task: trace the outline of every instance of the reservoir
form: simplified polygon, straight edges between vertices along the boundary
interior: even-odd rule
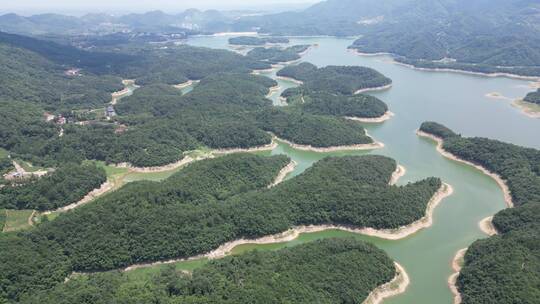
[[[252,249],[269,250],[290,246],[320,238],[351,236],[371,242],[384,250],[405,268],[412,282],[405,293],[385,301],[390,304],[434,304],[451,304],[454,300],[446,282],[452,273],[451,262],[457,250],[467,247],[475,240],[486,237],[478,227],[479,221],[506,207],[501,190],[493,180],[479,171],[466,165],[446,159],[436,151],[434,142],[417,136],[415,132],[423,121],[431,120],[441,123],[466,137],[480,136],[540,149],[540,119],[529,118],[510,105],[513,99],[521,98],[532,90],[531,81],[506,78],[496,78],[448,72],[434,72],[420,71],[393,63],[390,56],[361,56],[347,50],[354,40],[327,37],[319,38],[292,38],[290,44],[308,44],[317,45],[301,59],[319,66],[336,65],[358,65],[374,68],[393,80],[392,89],[372,93],[388,104],[395,116],[382,124],[364,124],[370,135],[385,144],[385,148],[371,151],[350,151],[323,153],[296,150],[282,142],[273,151],[262,154],[286,154],[299,164],[289,178],[302,172],[316,161],[327,156],[358,155],[371,153],[385,155],[393,158],[407,169],[406,175],[400,179],[398,184],[404,184],[431,176],[437,176],[454,187],[454,194],[444,200],[434,211],[434,225],[402,240],[390,241],[333,230],[301,235],[298,239],[282,244],[260,245],[247,245],[235,247],[234,254]],[[200,36],[188,39],[190,45],[228,49],[227,37]],[[284,89],[296,86],[290,82],[278,80],[281,90],[270,97],[276,106],[282,105],[278,97]],[[509,99],[493,98],[485,96],[495,91]],[[194,262],[186,262],[184,266],[188,268],[193,267]],[[275,78],[275,71],[263,74]]]

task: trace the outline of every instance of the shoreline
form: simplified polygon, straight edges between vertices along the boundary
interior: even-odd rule
[[[522,99],[517,99],[512,102],[511,105],[516,108],[520,110],[520,112],[528,117],[533,118],[540,118],[540,111],[538,112],[533,110],[528,107],[527,108],[527,104],[534,105],[536,104],[529,103],[525,101]]]
[[[304,84],[303,81],[298,80],[293,78],[281,76],[276,76],[276,79],[280,79],[281,80],[290,82],[294,83],[298,85],[302,85]]]
[[[179,84],[173,85],[174,88],[182,90],[183,89],[187,87],[191,86],[199,81],[189,80],[187,81]]]
[[[373,118],[352,117],[343,117],[346,119],[360,122],[365,123],[381,123],[386,121],[390,119],[395,115],[394,113],[390,111],[386,111],[382,116]]]
[[[270,87],[268,92],[265,97],[266,98],[268,99],[269,98],[281,89],[281,88],[278,83],[278,85],[271,87]]]
[[[275,186],[284,181],[284,180],[289,173],[293,172],[297,165],[297,163],[293,160],[291,160],[286,166],[281,169],[275,179],[267,188],[271,188]]]
[[[503,192],[504,199],[508,207],[512,208],[514,205],[513,200],[511,196],[510,191],[505,181],[497,174],[492,172],[481,166],[460,158],[443,149],[443,144],[444,140],[436,136],[419,130],[417,130],[416,134],[421,137],[425,137],[434,140],[437,144],[437,151],[445,157],[451,160],[465,164],[473,167],[479,170],[493,179],[499,186]]]
[[[215,149],[211,150],[211,154],[221,154],[240,153],[247,153],[265,151],[271,150],[275,149],[278,145],[274,137],[272,140],[269,144],[261,146],[250,148],[235,148],[219,149]]]
[[[485,94],[485,98],[486,97],[494,99],[509,100],[513,100],[510,98],[505,96],[498,92],[492,92]]]
[[[107,181],[100,186],[100,187],[93,190],[87,194],[79,201],[54,210],[51,210],[40,213],[42,215],[47,215],[58,212],[61,213],[69,211],[86,204],[114,189],[114,183]]]
[[[394,172],[393,172],[389,182],[389,185],[395,185],[401,177],[403,177],[406,173],[406,169],[404,166],[400,165],[399,164]]]
[[[209,259],[217,259],[222,258],[230,254],[233,249],[241,245],[252,244],[262,245],[289,242],[298,238],[301,234],[319,232],[327,230],[338,230],[391,240],[397,240],[402,239],[432,225],[432,217],[434,209],[443,199],[452,194],[453,190],[449,184],[443,183],[438,191],[431,198],[426,209],[426,213],[424,217],[408,225],[393,229],[355,228],[343,225],[331,225],[325,224],[319,225],[297,226],[280,233],[265,236],[255,239],[247,239],[243,238],[227,242],[212,251],[190,257],[178,258],[161,261],[135,264],[120,269],[120,271],[125,272],[137,269],[157,266],[206,258]]]
[[[372,291],[370,293],[366,299],[361,304],[381,304],[385,299],[396,296],[400,294],[405,292],[408,287],[410,283],[409,277],[405,269],[398,263],[394,261],[394,263],[396,270],[396,274],[394,278],[389,282],[379,286]]]
[[[153,267],[161,265],[194,260],[205,258],[212,259],[222,258],[230,254],[234,248],[242,245],[251,244],[262,245],[289,242],[298,238],[300,234],[320,232],[327,230],[340,230],[355,233],[391,240],[396,240],[404,238],[414,233],[423,228],[423,219],[430,218],[429,225],[431,225],[431,214],[411,224],[395,229],[378,230],[371,228],[351,228],[347,226],[339,225],[320,225],[298,226],[287,230],[283,232],[254,239],[239,239],[225,243],[220,246],[216,249],[204,254],[197,255],[192,257],[173,259],[148,263],[135,264],[122,269],[121,271],[128,271],[141,268]],[[443,184],[442,188],[447,190],[444,196],[440,193],[441,189],[434,195],[430,201],[432,208],[429,208],[431,213],[436,205],[445,197],[452,193],[447,189],[453,189],[447,184]]]
[[[123,79],[121,83],[125,86],[122,90],[111,93],[111,99],[112,97],[110,104],[114,106],[118,103],[119,99],[121,99],[131,92],[129,86],[131,86],[135,89],[140,87],[139,86],[135,84],[135,80],[131,79]]]
[[[342,151],[355,150],[370,150],[383,148],[384,144],[380,142],[374,141],[373,143],[365,144],[347,145],[341,146],[319,147],[314,147],[310,145],[306,145],[296,144],[287,140],[277,137],[276,136],[276,140],[284,143],[298,150],[317,152],[321,153],[328,152]],[[368,136],[366,132],[367,137]]]
[[[469,248],[463,248],[465,249],[460,249],[456,254],[451,263],[453,271],[454,271],[448,279],[448,285],[451,291],[454,296],[454,300],[453,303],[456,304],[460,304],[462,301],[461,295],[456,285],[458,277],[462,268],[462,267],[461,263],[468,249]]]
[[[498,234],[498,233],[492,221],[493,220],[493,216],[490,216],[485,218],[479,222],[479,227],[482,232],[489,236],[493,236]]]
[[[219,149],[212,149],[208,155],[200,156],[193,158],[190,156],[185,156],[179,161],[161,166],[145,167],[136,167],[127,162],[116,164],[111,164],[111,166],[118,168],[127,168],[129,172],[138,173],[154,173],[170,171],[177,169],[186,165],[193,162],[210,158],[213,158],[215,155],[236,153],[246,153],[263,151],[272,150],[277,147],[277,143],[273,138],[270,144],[262,146],[250,148],[241,148]]]
[[[145,167],[135,167],[128,163],[123,163],[111,165],[118,168],[127,168],[130,172],[141,173],[154,173],[159,172],[170,171],[179,168],[196,160],[203,159],[198,157],[197,158],[193,158],[189,156],[185,156],[180,160],[176,162],[161,166]]]
[[[380,91],[387,90],[391,88],[392,88],[392,83],[386,85],[377,87],[360,89],[354,92],[353,95],[357,95],[362,93],[374,91]]]
[[[461,73],[463,74],[480,76],[489,77],[504,77],[513,79],[528,80],[538,81],[540,78],[540,76],[526,76],[515,74],[500,72],[488,73],[476,72],[458,69],[446,68],[427,68],[414,66],[414,65],[401,62],[395,60],[396,55],[391,53],[380,52],[374,53],[365,53],[361,52],[356,49],[352,48],[352,52],[357,55],[362,56],[370,57],[381,56],[389,56],[393,58],[393,63],[404,66],[409,68],[418,70],[422,71],[441,72]]]
[[[413,69],[421,71],[436,72],[445,72],[462,74],[480,76],[487,77],[491,78],[504,77],[512,79],[525,80],[530,80],[537,81],[540,77],[534,76],[523,76],[515,74],[500,72],[488,73],[476,72],[464,70],[448,68],[429,68],[417,67],[413,65],[400,62],[394,60],[393,62],[398,65],[401,65]]]

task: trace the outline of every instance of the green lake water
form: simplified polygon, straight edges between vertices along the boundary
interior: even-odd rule
[[[435,149],[435,144],[429,140],[417,137],[415,131],[423,121],[430,120],[442,123],[465,136],[482,136],[531,147],[540,148],[540,120],[527,117],[511,106],[509,100],[491,99],[484,95],[491,92],[498,92],[505,96],[513,98],[522,97],[531,90],[528,81],[503,78],[496,78],[450,73],[419,71],[395,64],[387,56],[361,57],[346,50],[353,40],[333,38],[293,38],[290,44],[319,44],[302,59],[320,66],[333,65],[360,65],[374,68],[393,79],[393,86],[390,90],[372,93],[387,103],[396,116],[382,124],[364,124],[371,136],[385,144],[385,148],[371,151],[352,151],[325,153],[300,151],[283,144],[267,154],[286,154],[299,164],[289,178],[302,172],[318,160],[327,156],[356,155],[372,153],[386,155],[395,159],[408,170],[398,185],[435,175],[454,187],[454,194],[443,201],[434,211],[434,225],[402,240],[390,241],[334,230],[302,235],[296,240],[282,244],[240,246],[234,249],[234,254],[255,248],[272,250],[321,238],[353,236],[373,243],[387,252],[394,259],[405,267],[411,279],[411,284],[405,293],[385,301],[385,303],[452,304],[452,296],[446,282],[451,273],[451,260],[458,250],[468,246],[477,239],[486,237],[478,228],[478,221],[505,208],[502,192],[494,181],[476,169],[444,158]],[[193,45],[228,49],[227,37],[194,37],[187,42]],[[279,80],[282,89],[295,86],[289,82]],[[278,92],[271,97],[275,105],[280,105]],[[275,73],[267,73],[271,78]]]

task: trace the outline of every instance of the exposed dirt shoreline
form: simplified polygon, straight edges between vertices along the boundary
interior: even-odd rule
[[[303,81],[298,80],[293,78],[281,76],[276,76],[276,79],[278,79],[294,83],[298,85],[303,85]]]
[[[342,151],[353,150],[369,150],[383,148],[384,144],[380,142],[375,142],[367,144],[347,145],[342,146],[320,147],[314,147],[310,145],[304,145],[296,144],[287,140],[281,138],[277,138],[277,140],[287,144],[294,148],[299,150],[317,152],[321,153],[328,152]]]
[[[354,94],[355,95],[367,92],[376,91],[380,91],[390,89],[392,86],[392,84],[390,84],[386,85],[377,87],[370,88],[366,88],[355,91]]]
[[[455,161],[463,163],[474,167],[481,171],[485,174],[494,179],[502,190],[507,207],[512,208],[515,206],[509,189],[506,183],[499,175],[492,172],[481,166],[462,159],[444,150],[443,147],[444,140],[441,138],[431,134],[418,130],[416,135],[429,138],[437,142],[437,151],[445,157]],[[461,249],[456,255],[452,263],[452,266],[455,272],[449,277],[448,282],[450,288],[454,296],[454,304],[461,304],[461,295],[455,284],[461,270],[460,260],[464,257],[467,249]],[[491,223],[492,217],[487,218],[482,220],[479,224],[481,230],[488,235],[493,235],[498,233]]]
[[[114,188],[114,183],[107,181],[100,186],[100,187],[93,190],[87,194],[87,195],[77,202],[54,210],[43,212],[42,211],[41,215],[48,215],[57,212],[65,212],[76,208],[88,203],[97,198],[108,192]]]
[[[389,111],[388,110],[385,114],[379,117],[372,118],[354,117],[345,117],[346,119],[360,122],[365,123],[381,123],[386,121],[390,119],[395,115],[393,112]]]
[[[293,172],[297,164],[294,160],[291,160],[289,164],[282,168],[276,177],[272,184],[269,185],[268,188],[271,188],[282,182],[289,173]]]
[[[318,232],[328,230],[340,230],[391,240],[398,240],[409,236],[420,230],[432,225],[432,219],[433,211],[438,204],[446,197],[452,193],[452,187],[447,184],[443,184],[430,200],[426,209],[426,215],[421,219],[408,225],[395,229],[383,229],[379,230],[371,228],[357,228],[341,225],[320,225],[298,226],[284,232],[255,239],[240,239],[225,243],[214,250],[205,254],[198,255],[193,257],[173,259],[149,263],[134,264],[123,269],[123,271],[128,271],[140,268],[151,267],[185,261],[189,261],[203,258],[214,259],[222,258],[230,254],[233,249],[238,246],[248,244],[268,244],[288,242],[297,238],[301,234]]]
[[[485,218],[479,222],[479,227],[483,233],[484,232],[486,235],[490,236],[497,235],[498,233],[492,221],[493,220],[493,216],[491,216],[486,218]]]
[[[395,185],[401,177],[405,175],[406,173],[406,169],[404,166],[400,165],[398,165],[396,169],[393,173],[390,179],[389,184],[390,185]]]
[[[512,208],[514,205],[511,195],[510,191],[506,183],[499,175],[492,172],[481,166],[465,160],[458,157],[443,149],[443,139],[428,133],[418,130],[417,133],[418,136],[429,138],[437,142],[437,151],[445,157],[449,159],[469,165],[481,171],[485,174],[489,176],[496,181],[496,182],[503,191],[505,201],[508,207]]]
[[[448,68],[427,68],[417,67],[413,65],[400,62],[394,59],[393,62],[395,64],[407,67],[413,69],[422,71],[443,72],[449,72],[470,75],[474,75],[488,77],[505,77],[515,79],[528,80],[532,80],[537,81],[540,77],[536,76],[526,76],[515,74],[501,72],[489,73],[476,72],[464,70]],[[383,52],[371,53],[365,53],[361,52],[356,49],[349,49],[355,54],[361,56],[371,57],[380,56],[389,56],[395,58],[395,54]]]
[[[527,107],[528,102],[525,101],[521,99],[518,99],[513,101],[511,105],[517,108],[521,111],[521,113],[531,118],[540,118],[540,111],[535,111],[529,107]],[[540,104],[538,107],[540,108]],[[533,105],[535,104],[530,104]]]
[[[362,303],[363,304],[378,304],[382,303],[386,299],[398,295],[406,291],[407,288],[410,283],[409,277],[404,268],[398,263],[394,262],[396,269],[396,275],[393,280],[374,289]]]
[[[462,268],[462,261],[466,253],[468,248],[464,248],[464,249],[459,250],[452,261],[452,268],[454,272],[449,278],[448,280],[448,284],[451,291],[454,296],[454,300],[453,303],[456,304],[460,304],[462,301],[461,294],[460,294],[456,285],[457,281],[457,279]]]
[[[173,85],[173,87],[180,90],[188,87],[200,81],[189,80],[187,81],[179,84]]]

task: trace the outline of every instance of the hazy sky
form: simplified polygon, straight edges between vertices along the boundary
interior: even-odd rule
[[[47,12],[53,12],[79,14],[87,12],[111,12],[115,13],[128,12],[138,12],[158,9],[170,12],[177,12],[189,8],[231,10],[236,9],[277,9],[281,7],[286,8],[306,6],[311,3],[319,2],[317,0],[0,0],[0,13],[13,12],[26,15],[31,14]]]

